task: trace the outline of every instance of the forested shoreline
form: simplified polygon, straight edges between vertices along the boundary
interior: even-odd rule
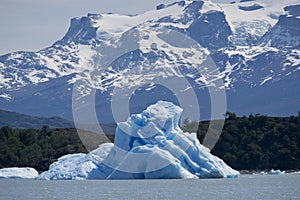
[[[221,158],[232,167],[238,170],[267,170],[271,169],[292,170],[300,170],[300,116],[280,117],[270,117],[262,115],[251,115],[247,117],[238,117],[233,113],[227,112],[226,117],[225,124],[221,135],[216,145],[212,151],[213,154]],[[40,129],[15,129],[5,126],[0,129],[0,168],[9,167],[32,167],[40,171],[44,171],[48,169],[49,165],[63,155],[74,153],[88,153],[78,135],[76,129],[72,128],[49,128],[47,125]],[[202,142],[208,127],[210,121],[196,122],[185,120],[182,129],[189,132],[193,132],[197,131],[197,138]],[[113,142],[113,135],[108,136]]]
[[[261,170],[270,169],[293,170],[300,169],[300,112],[298,116],[282,117],[270,117],[258,114],[240,117],[237,117],[235,113],[227,112],[226,114],[226,118],[222,133],[216,145],[212,150],[212,154],[213,154],[221,158],[232,167],[238,170]],[[200,142],[203,141],[209,125],[209,121],[205,121],[199,123],[186,120],[182,128],[185,130],[190,132],[198,128],[197,135]]]

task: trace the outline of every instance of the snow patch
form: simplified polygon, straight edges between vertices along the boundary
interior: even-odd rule
[[[274,79],[270,76],[269,76],[265,78],[264,79],[260,84],[261,85],[265,84],[266,82],[271,80]]]
[[[300,70],[300,51],[298,50],[292,50],[290,54],[288,55],[286,61],[285,59],[284,69],[289,66],[290,66],[296,69],[293,70],[295,71]]]
[[[12,98],[9,94],[3,93],[4,94],[0,94],[0,98],[3,98],[9,101],[13,99]]]
[[[255,37],[260,37],[264,35],[268,31],[270,27],[276,24],[280,15],[285,14],[283,7],[290,5],[296,4],[297,2],[296,0],[278,1],[264,0],[252,1],[240,2],[232,4],[224,3],[218,3],[224,12],[227,20],[235,36],[232,39],[233,43],[237,42],[237,45],[241,45],[240,41],[235,40],[242,40],[248,33]],[[248,11],[241,10],[240,8],[251,8],[254,3],[258,4],[262,7],[256,10]],[[248,45],[245,43],[244,41],[244,45]]]
[[[123,33],[136,26],[145,22],[150,21],[156,20],[160,18],[165,16],[169,16],[173,18],[177,18],[178,14],[182,13],[182,12],[184,8],[181,6],[177,4],[175,4],[175,5],[164,8],[164,9],[149,11],[139,15],[133,16],[114,14],[102,14],[102,18],[96,21],[96,25],[94,25],[99,27],[97,34],[101,37],[105,32],[110,34],[114,36],[115,37],[120,37]]]
[[[222,12],[222,7],[220,5],[213,3],[210,1],[203,1],[203,5],[201,11],[203,13],[209,12],[212,11],[218,11]]]

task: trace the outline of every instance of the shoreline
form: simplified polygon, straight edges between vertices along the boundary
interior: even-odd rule
[[[241,175],[245,175],[260,174],[270,174],[269,172],[273,169],[263,169],[261,170],[238,170]],[[281,172],[283,173],[281,174],[287,174],[300,172],[300,170],[298,169],[283,170],[277,169],[278,170]]]

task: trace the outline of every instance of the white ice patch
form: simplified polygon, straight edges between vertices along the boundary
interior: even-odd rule
[[[11,168],[6,168],[0,169],[0,178],[20,178],[29,179],[33,179],[37,178],[39,174],[38,173],[34,168],[28,168],[30,167],[22,168],[15,167]]]

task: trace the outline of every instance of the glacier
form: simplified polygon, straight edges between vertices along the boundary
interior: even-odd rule
[[[140,114],[132,114],[127,121],[118,123],[115,134],[115,143],[106,143],[102,144],[96,149],[87,154],[82,153],[66,155],[60,158],[50,166],[48,170],[39,175],[38,179],[57,180],[70,180],[74,179],[78,180],[87,179],[177,179],[181,178],[185,179],[202,178],[224,178],[239,177],[239,172],[231,168],[221,159],[211,154],[209,149],[199,143],[195,133],[187,133],[182,131],[179,126],[180,117],[183,110],[182,108],[167,101],[159,101],[155,104],[151,105]]]
[[[37,178],[39,174],[34,168],[26,167],[21,168],[19,167],[12,167],[10,168],[4,168],[0,169],[0,178],[18,178],[29,179],[33,179]]]

